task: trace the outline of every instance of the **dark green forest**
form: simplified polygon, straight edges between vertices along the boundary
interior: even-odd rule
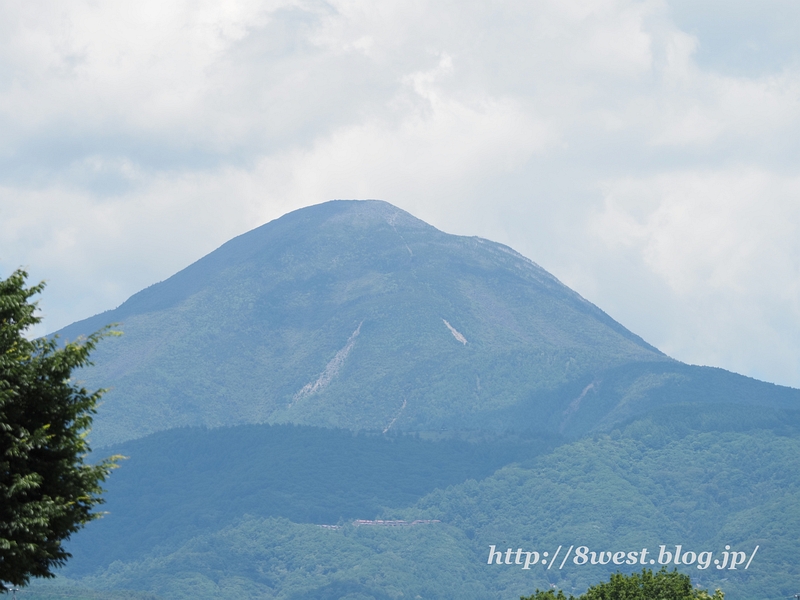
[[[155,548],[171,548],[199,534],[234,523],[244,515],[256,517],[283,517],[298,523],[335,524],[345,520],[378,518],[387,509],[412,505],[427,493],[472,479],[483,479],[508,463],[526,460],[553,448],[561,438],[518,435],[496,439],[451,439],[445,434],[427,435],[381,435],[293,425],[251,425],[232,428],[171,430],[103,450],[128,457],[107,485],[105,517],[77,537],[70,547],[75,557],[68,568],[77,573],[119,559],[139,558]]]
[[[759,552],[746,572],[678,566],[704,588],[724,587],[728,599],[789,596],[798,577],[796,532],[800,526],[800,439],[796,434],[778,435],[770,430],[686,432],[676,437],[675,427],[639,420],[613,432],[565,444],[534,442],[521,436],[479,440],[427,439],[414,435],[388,437],[303,427],[250,426],[216,430],[178,430],[116,448],[128,451],[130,470],[108,489],[110,514],[75,540],[75,558],[64,571],[65,579],[89,589],[145,589],[164,598],[230,597],[247,598],[513,598],[555,585],[576,596],[620,567],[632,571],[641,567],[567,564],[562,570],[487,564],[489,546],[552,552],[557,546],[584,545],[598,552],[681,546],[686,550],[722,552],[725,545]],[[409,527],[356,526],[354,519],[440,520]],[[157,495],[147,489],[164,488]]]

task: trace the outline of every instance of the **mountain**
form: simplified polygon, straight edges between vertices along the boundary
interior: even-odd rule
[[[292,423],[362,429],[426,430],[517,427],[513,408],[524,403],[537,407],[537,397],[585,383],[606,369],[638,362],[669,362],[668,358],[530,261],[505,246],[478,238],[447,235],[389,204],[377,201],[335,201],[298,210],[234,239],[172,277],[134,295],[119,307],[63,329],[57,334],[69,340],[116,321],[125,335],[103,343],[94,356],[96,365],[85,374],[88,384],[112,388],[95,423],[94,443],[102,445],[177,426],[195,425],[214,426],[261,422]],[[549,396],[531,414],[530,427],[552,418]]]
[[[69,340],[116,321],[125,335],[104,341],[94,356],[96,365],[80,374],[89,387],[110,387],[91,434],[98,456],[119,453],[129,457],[107,482],[107,515],[72,538],[67,548],[73,555],[56,584],[26,589],[31,600],[64,597],[110,600],[124,597],[326,599],[468,598],[501,600],[555,585],[577,594],[618,568],[629,572],[658,562],[619,566],[609,562],[613,553],[682,547],[693,563],[676,565],[705,587],[721,586],[730,599],[789,597],[797,574],[800,492],[797,461],[800,439],[800,392],[718,369],[683,364],[664,355],[524,257],[498,243],[446,234],[384,202],[335,201],[296,211],[234,239],[167,280],[134,295],[120,307],[65,328],[58,335]],[[490,546],[513,551],[589,546],[608,560],[524,569],[510,565],[486,565]],[[753,568],[697,568],[701,550],[724,560],[747,549]]]

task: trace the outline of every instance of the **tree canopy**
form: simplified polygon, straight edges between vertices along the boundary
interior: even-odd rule
[[[86,437],[102,390],[90,392],[71,380],[72,371],[91,364],[88,356],[100,339],[110,333],[107,328],[85,338],[62,345],[55,339],[27,339],[25,334],[42,319],[36,314],[37,304],[31,299],[43,290],[43,283],[26,288],[27,272],[19,270],[0,282],[0,583],[23,585],[32,577],[52,577],[54,568],[62,565],[70,555],[61,544],[89,521],[100,515],[92,510],[101,501],[101,484],[115,465],[114,457],[93,465],[84,462],[90,448]]]
[[[655,573],[648,569],[643,569],[641,573],[634,573],[627,575],[618,572],[611,575],[609,581],[592,586],[584,593],[576,598],[570,594],[569,600],[724,600],[724,593],[718,589],[711,596],[707,590],[693,588],[690,577],[675,570],[670,572],[664,567]],[[519,598],[522,600],[568,600],[560,589],[557,593],[553,590],[542,591],[537,589],[531,596]]]

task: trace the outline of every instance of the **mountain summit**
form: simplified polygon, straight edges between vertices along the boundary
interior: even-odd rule
[[[92,433],[97,446],[180,426],[199,425],[211,427],[247,423],[291,423],[383,431],[522,430],[576,434],[626,417],[634,407],[652,406],[653,392],[677,385],[691,396],[693,369],[668,358],[534,263],[504,245],[478,238],[448,235],[384,201],[332,201],[293,212],[238,237],[168,279],[139,292],[115,309],[69,326],[57,333],[69,340],[113,322],[121,323],[123,337],[106,341],[95,355],[96,366],[85,373],[88,385],[110,387]]]

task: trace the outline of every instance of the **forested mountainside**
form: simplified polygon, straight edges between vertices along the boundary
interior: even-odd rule
[[[243,426],[230,430],[165,432],[121,446],[131,455],[128,472],[109,482],[108,515],[82,532],[70,547],[75,556],[63,572],[72,584],[95,590],[145,590],[165,598],[354,598],[509,599],[554,585],[576,594],[618,569],[629,572],[659,565],[660,546],[694,553],[693,564],[675,566],[706,588],[721,587],[729,600],[790,596],[798,575],[796,534],[800,525],[800,438],[796,432],[709,430],[674,427],[646,419],[609,433],[548,449],[526,438],[473,441],[425,440],[403,435],[393,439],[302,427]],[[563,567],[486,564],[491,545],[502,550],[523,551],[574,553]],[[759,547],[748,569],[717,569],[711,559],[722,559],[726,544],[749,557]],[[656,564],[615,565],[610,553],[640,551],[645,547]],[[605,564],[575,564],[576,548],[606,554]],[[710,552],[708,568],[697,569],[699,553]],[[403,521],[406,525],[382,525],[375,520]],[[499,462],[510,463],[488,475]]]

